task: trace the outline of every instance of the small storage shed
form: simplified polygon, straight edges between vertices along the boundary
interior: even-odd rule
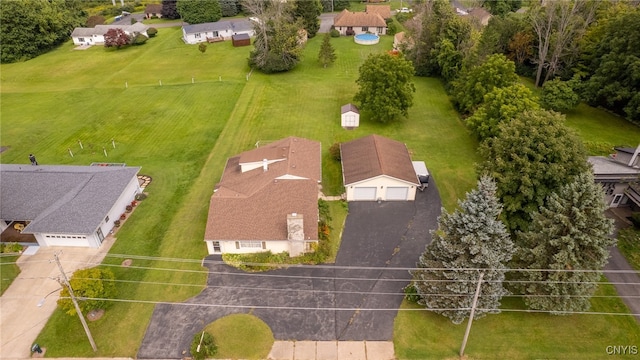
[[[349,103],[341,107],[341,126],[346,129],[349,130],[359,127],[359,118],[360,116],[358,108],[354,104]]]
[[[347,201],[415,201],[416,189],[421,186],[407,148],[404,143],[377,135],[372,135],[341,144],[341,156],[343,175],[343,181],[345,188]]]
[[[251,44],[249,35],[247,34],[234,34],[236,35],[232,35],[232,43],[234,47],[247,46]]]

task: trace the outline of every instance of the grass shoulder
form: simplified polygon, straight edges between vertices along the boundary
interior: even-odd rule
[[[636,271],[640,271],[640,229],[632,227],[620,230],[618,237],[618,241],[617,246],[629,263]]]

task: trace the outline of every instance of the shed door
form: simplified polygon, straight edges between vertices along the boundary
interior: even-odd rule
[[[376,200],[376,187],[356,187],[354,190],[354,200]]]
[[[407,200],[408,191],[408,187],[387,187],[386,196],[386,200],[400,200],[404,201]]]

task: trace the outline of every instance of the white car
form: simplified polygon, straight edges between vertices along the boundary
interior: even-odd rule
[[[413,9],[407,8],[408,7],[405,7],[398,9],[398,13],[409,13],[413,12]]]

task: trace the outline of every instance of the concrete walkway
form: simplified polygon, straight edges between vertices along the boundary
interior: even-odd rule
[[[68,277],[77,269],[95,266],[101,262],[115,240],[112,236],[108,236],[99,249],[67,247],[57,247],[39,248],[35,254],[31,255],[22,254],[17,263],[22,271],[0,298],[0,359],[27,359],[31,357],[30,349],[36,338],[55,309],[61,287],[56,279],[61,275],[56,263],[52,261],[56,252],[60,252],[59,257],[64,270]]]
[[[393,343],[380,341],[275,341],[272,349],[268,356],[268,360],[333,360],[337,359],[346,360],[395,360]]]

